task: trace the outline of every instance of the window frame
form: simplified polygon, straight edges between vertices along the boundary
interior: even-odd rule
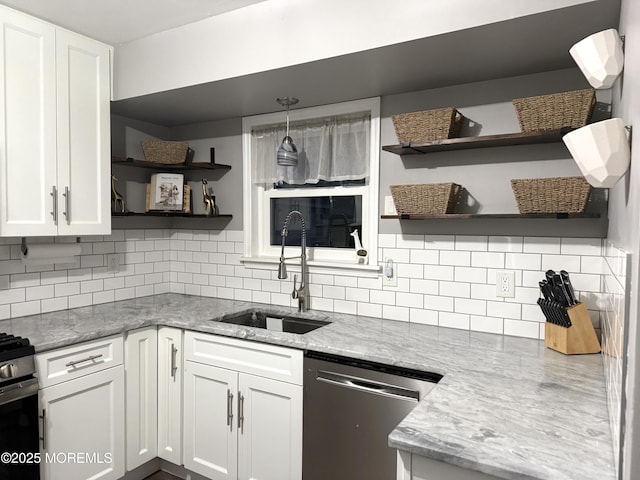
[[[270,199],[276,197],[291,197],[345,195],[362,195],[362,229],[367,233],[364,238],[360,232],[363,245],[369,253],[369,261],[366,265],[356,263],[355,253],[352,249],[323,247],[308,247],[309,266],[312,271],[316,268],[328,268],[336,270],[354,270],[376,272],[381,268],[377,265],[379,186],[380,138],[380,96],[366,99],[327,105],[291,110],[289,115],[291,122],[369,111],[371,116],[369,176],[364,186],[345,186],[314,188],[295,188],[279,189],[253,184],[251,177],[252,154],[251,147],[251,133],[253,129],[266,125],[285,123],[285,115],[283,111],[242,118],[243,164],[243,195],[244,255],[242,260],[245,265],[255,268],[270,268],[279,261],[280,246],[270,246]],[[287,256],[297,255],[293,251],[296,247],[287,247]]]

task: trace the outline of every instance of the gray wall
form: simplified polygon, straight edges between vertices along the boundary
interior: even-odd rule
[[[380,162],[380,211],[384,210],[384,197],[390,195],[389,185],[400,184],[454,182],[463,186],[467,191],[457,213],[519,213],[509,179],[581,175],[562,142],[542,145],[475,149],[419,155],[398,156],[383,150]],[[462,129],[461,136],[471,136],[518,132],[520,128],[512,102],[513,98],[539,95],[589,87],[578,69],[564,70],[382,97],[381,144],[398,144],[391,116],[399,113],[454,106],[469,120]],[[598,236],[606,236],[606,214],[601,221],[563,221],[465,220],[448,220],[422,222],[381,219],[380,233],[435,233],[567,236],[591,236],[596,228]],[[598,93],[599,105],[611,102],[608,92]]]
[[[629,316],[627,320],[627,372],[626,395],[626,407],[623,422],[625,434],[623,447],[622,478],[629,480],[637,478],[640,471],[640,413],[632,406],[640,403],[640,371],[638,345],[640,345],[640,329],[638,329],[638,316],[640,300],[638,285],[640,278],[640,227],[639,223],[640,207],[640,166],[636,163],[640,156],[640,146],[637,141],[632,143],[632,162],[628,174],[610,190],[609,214],[610,218],[609,239],[613,244],[631,253],[631,283],[633,287],[629,295]],[[640,3],[636,0],[622,0],[621,18],[619,32],[625,36],[625,65],[622,78],[614,87],[614,116],[623,118],[626,125],[640,126]]]

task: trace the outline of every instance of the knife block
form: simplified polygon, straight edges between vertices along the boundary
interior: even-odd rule
[[[597,337],[587,310],[583,303],[579,303],[575,305],[565,308],[572,324],[570,327],[564,327],[548,322],[545,324],[545,346],[552,349],[568,355],[575,354],[582,354],[599,353],[601,349],[599,341]]]

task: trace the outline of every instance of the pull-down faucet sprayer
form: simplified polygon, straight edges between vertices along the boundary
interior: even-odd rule
[[[300,211],[293,210],[286,216],[281,233],[282,239],[282,246],[280,260],[278,270],[278,279],[287,279],[287,271],[285,261],[286,259],[300,258],[301,272],[301,279],[300,286],[297,288],[297,275],[294,275],[294,282],[292,294],[292,298],[298,299],[298,311],[304,311],[308,310],[308,303],[309,299],[307,281],[307,267],[306,244],[306,228],[304,219]],[[293,215],[298,216],[301,222],[301,255],[294,257],[289,257],[285,258],[284,253],[286,237],[288,234],[288,228],[290,220]]]

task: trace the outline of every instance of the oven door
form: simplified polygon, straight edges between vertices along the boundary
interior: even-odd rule
[[[39,448],[38,383],[37,378],[32,378],[12,384],[0,386],[0,479],[31,479],[36,480],[40,479],[39,470]]]

